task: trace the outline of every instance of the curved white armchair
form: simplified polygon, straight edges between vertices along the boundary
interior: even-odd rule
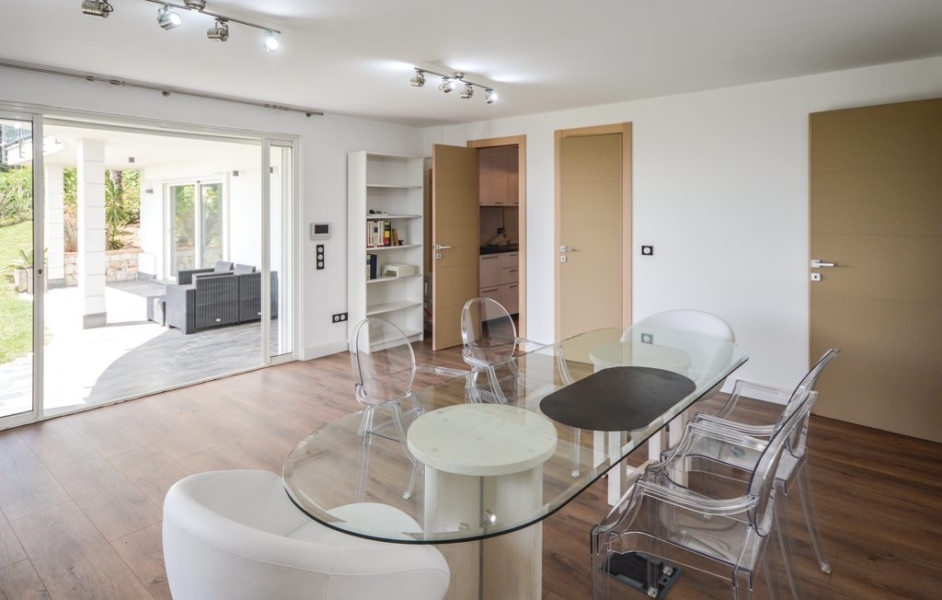
[[[216,598],[231,600],[268,599],[290,600],[379,598],[410,600],[443,598],[451,581],[448,565],[439,551],[431,546],[382,543],[346,535],[318,524],[296,508],[287,496],[279,476],[265,471],[240,470],[207,472],[190,476],[172,485],[164,501],[163,548],[169,586],[174,600],[206,600]],[[355,504],[340,508],[345,519],[363,518],[397,523],[390,527],[420,528],[411,518],[391,506],[376,504]]]

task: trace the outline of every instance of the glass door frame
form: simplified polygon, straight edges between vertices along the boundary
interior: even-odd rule
[[[266,136],[261,139],[261,153],[262,207],[261,222],[262,230],[261,243],[264,250],[262,254],[262,320],[261,329],[263,342],[261,347],[262,365],[280,364],[292,361],[298,356],[297,342],[300,338],[301,320],[300,311],[295,311],[295,306],[301,306],[298,297],[300,288],[298,284],[303,225],[291,227],[300,223],[299,164],[297,138]],[[272,206],[272,148],[286,148],[290,150],[290,175],[287,179],[290,188],[287,192],[287,201],[282,203],[282,212],[279,227],[281,243],[282,262],[281,270],[291,276],[279,279],[279,286],[284,281],[284,288],[278,295],[279,352],[273,351],[270,346],[272,318],[271,296]],[[293,316],[288,328],[281,328],[281,315],[285,313]],[[282,200],[286,195],[282,187]],[[284,339],[286,333],[289,339]]]
[[[270,152],[272,146],[290,148],[290,191],[284,201],[280,227],[285,279],[280,301],[279,321],[287,316],[290,321],[283,331],[290,336],[286,351],[279,355],[269,351],[271,306],[270,293],[271,284],[267,276],[262,279],[263,294],[262,299],[262,358],[257,368],[294,361],[300,356],[298,342],[302,328],[302,316],[298,313],[300,289],[300,255],[304,228],[299,222],[301,211],[299,140],[298,135],[270,134],[258,131],[220,126],[209,132],[184,122],[170,128],[166,121],[56,108],[43,106],[11,105],[0,103],[0,116],[6,119],[32,123],[34,140],[43,140],[43,122],[60,125],[101,127],[114,130],[141,131],[154,134],[239,141],[253,141],[258,144],[263,168],[261,190],[262,206],[261,239],[265,245],[262,252],[265,275],[270,272],[271,233],[270,226]],[[33,304],[32,410],[0,418],[0,430],[67,414],[44,415],[44,295],[35,294]],[[43,256],[45,207],[43,144],[33,144],[33,256]],[[44,267],[34,270],[34,289],[44,290]],[[93,405],[69,413],[97,407]]]
[[[194,190],[194,221],[193,225],[194,263],[189,269],[195,269],[214,266],[205,261],[203,209],[203,187],[216,186],[220,189],[221,218],[220,247],[224,255],[228,249],[228,229],[226,225],[229,213],[228,191],[224,178],[218,175],[210,175],[204,177],[192,178],[176,181],[164,182],[164,217],[168,224],[165,241],[166,253],[163,272],[165,278],[177,276],[176,220],[175,201],[173,194],[174,188],[192,186]]]
[[[0,418],[0,430],[9,428],[37,421],[43,413],[43,361],[44,325],[43,321],[45,265],[43,261],[37,269],[34,265],[33,274],[32,327],[31,410],[25,411]],[[31,127],[32,143],[31,165],[32,169],[32,201],[33,209],[32,248],[34,257],[44,257],[44,228],[45,206],[43,145],[43,119],[41,114],[7,109],[0,105],[0,118],[28,123]]]

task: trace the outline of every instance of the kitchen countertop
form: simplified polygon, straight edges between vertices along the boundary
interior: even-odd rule
[[[510,244],[509,245],[495,246],[480,246],[480,255],[486,255],[502,253],[515,252],[519,251],[519,244]]]

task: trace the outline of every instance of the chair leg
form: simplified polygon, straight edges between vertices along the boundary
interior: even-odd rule
[[[792,559],[795,555],[792,531],[791,510],[788,496],[785,492],[784,486],[780,486],[776,495],[776,505],[774,509],[775,526],[784,569],[793,598],[803,598],[800,575],[794,567]]]
[[[361,502],[365,494],[365,489],[369,464],[369,456],[372,437],[373,409],[369,408],[364,411],[358,433],[361,437],[360,454],[360,471],[358,475],[356,497],[357,502]]]
[[[492,365],[486,368],[489,383],[495,398],[495,401],[500,404],[508,404],[508,400],[504,394],[496,374],[496,371]]]
[[[401,412],[397,406],[393,410],[393,415],[394,425],[397,432],[397,436],[403,451],[412,464],[412,470],[409,482],[403,494],[403,499],[409,499],[412,495],[417,475],[418,466],[418,462],[408,449],[406,439],[406,433],[402,423]]]
[[[825,553],[823,542],[820,536],[814,504],[810,475],[809,466],[806,461],[801,467],[797,478],[798,490],[807,527],[813,548],[819,563],[819,568],[825,573],[831,573],[831,568]]]
[[[597,525],[591,530],[591,557],[593,569],[592,577],[593,591],[592,596],[593,600],[608,600],[609,596],[609,585],[610,581],[609,570],[609,554],[607,548],[602,547],[602,536]]]

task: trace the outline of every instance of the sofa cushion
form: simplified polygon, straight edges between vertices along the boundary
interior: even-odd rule
[[[256,270],[255,266],[239,264],[238,263],[234,265],[234,273],[237,275],[252,273],[254,273]]]
[[[213,270],[216,273],[220,273],[232,271],[233,267],[233,263],[228,261],[217,261]]]

